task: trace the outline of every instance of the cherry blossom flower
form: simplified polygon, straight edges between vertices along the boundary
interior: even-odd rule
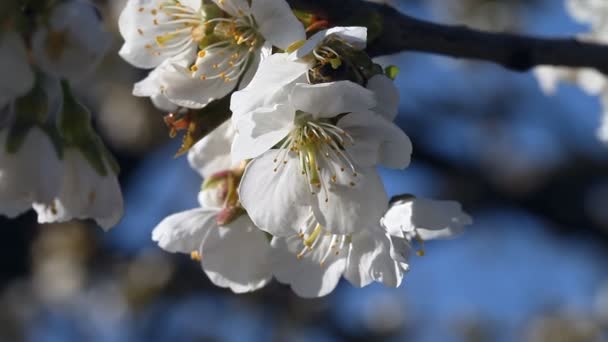
[[[272,267],[274,275],[280,282],[289,284],[295,293],[303,297],[322,297],[333,291],[342,276],[354,286],[359,287],[364,287],[374,282],[378,282],[390,287],[398,287],[401,283],[404,274],[408,269],[407,258],[409,246],[405,244],[397,245],[401,250],[396,249],[392,244],[390,238],[378,224],[364,229],[357,233],[345,235],[330,234],[319,225],[311,214],[305,227],[300,234],[285,238],[276,237],[272,240],[273,254],[273,262]]]
[[[31,208],[33,202],[50,203],[59,192],[61,185],[60,181],[64,166],[50,137],[41,129],[37,127],[32,127],[27,132],[22,142],[16,151],[11,151],[7,144],[7,140],[10,133],[9,129],[0,130],[0,214],[10,217],[15,217]]]
[[[284,0],[255,0],[250,3],[240,0],[214,0],[214,5],[202,5],[201,1],[154,1],[130,0],[120,18],[121,33],[126,41],[120,53],[127,61],[141,68],[159,67],[156,92],[165,94],[170,101],[178,105],[191,108],[202,108],[213,100],[224,97],[240,83],[244,86],[250,80],[262,58],[270,54],[272,45],[284,49],[294,42],[304,38],[304,30]]]
[[[164,219],[153,231],[152,238],[166,251],[190,254],[196,259],[200,259],[203,270],[214,284],[221,287],[229,288],[236,293],[251,292],[264,286],[272,279],[270,256],[270,243],[265,233],[256,227],[238,204],[236,189],[243,168],[233,168],[232,160],[229,155],[229,150],[233,132],[228,121],[197,143],[190,151],[188,158],[191,166],[205,178],[205,184],[199,195],[200,207],[175,214]]]
[[[453,237],[463,232],[465,226],[473,223],[472,218],[462,210],[461,206],[458,202],[452,201],[441,201],[422,198],[417,198],[411,197],[394,202],[381,220],[381,224],[391,236],[421,243],[426,240],[445,238]]]
[[[358,229],[375,225],[386,210],[387,195],[375,168],[376,164],[405,169],[410,162],[411,143],[405,134],[395,125],[381,114],[370,111],[378,105],[373,92],[349,81],[315,84],[296,84],[287,101],[252,113],[251,118],[253,128],[239,130],[232,147],[233,158],[254,158],[246,169],[239,190],[241,202],[255,223],[274,236],[288,236],[307,219],[311,207],[317,221],[331,233],[348,235]]]
[[[61,184],[60,190],[52,201],[32,204],[38,215],[38,223],[66,222],[75,219],[94,219],[105,231],[116,225],[123,215],[123,200],[120,185],[114,172],[108,161],[104,160],[105,171],[101,173],[95,169],[80,151],[74,148],[69,148],[64,151],[64,166],[63,175],[54,180],[57,184]],[[61,182],[56,181],[61,178]]]
[[[232,95],[231,104],[234,120],[237,126],[242,117],[248,116],[257,109],[271,106],[287,95],[297,83],[308,83],[308,73],[315,63],[317,58],[326,59],[320,55],[330,53],[323,44],[326,39],[334,37],[360,50],[366,47],[367,29],[363,27],[337,27],[316,33],[307,41],[301,41],[302,46],[291,53],[278,53],[264,59],[255,75],[248,86]]]
[[[37,66],[50,75],[69,80],[78,80],[93,71],[104,56],[110,45],[111,39],[109,34],[104,28],[100,16],[92,3],[84,0],[70,0],[57,4],[51,11],[47,25],[38,27],[33,36],[32,41],[33,56]]]

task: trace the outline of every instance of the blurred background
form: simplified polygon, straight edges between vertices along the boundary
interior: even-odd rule
[[[608,341],[608,149],[595,138],[601,111],[599,99],[587,96],[575,86],[561,85],[555,97],[544,96],[532,74],[515,74],[493,65],[407,52],[379,59],[382,63],[399,65],[401,72],[397,80],[402,96],[399,123],[414,142],[413,166],[403,171],[381,170],[389,194],[413,193],[420,196],[461,201],[476,223],[455,240],[429,242],[425,257],[412,257],[411,268],[400,289],[387,289],[378,284],[357,290],[344,281],[330,296],[315,300],[299,299],[285,286],[275,282],[254,294],[238,295],[211,285],[197,263],[182,255],[172,255],[159,249],[150,239],[152,228],[167,215],[197,206],[196,197],[201,181],[184,158],[173,159],[181,141],[169,139],[161,115],[147,100],[131,96],[131,86],[147,73],[133,68],[115,54],[122,43],[116,22],[125,0],[97,1],[109,30],[115,34],[113,48],[97,73],[78,86],[81,98],[94,110],[96,127],[120,161],[127,213],[119,226],[106,234],[88,222],[38,226],[33,212],[11,221],[0,217],[0,341],[333,341],[337,340],[444,341]],[[409,15],[440,22],[463,24],[489,30],[533,33],[547,36],[570,35],[587,30],[567,16],[562,0],[404,0],[389,2]]]

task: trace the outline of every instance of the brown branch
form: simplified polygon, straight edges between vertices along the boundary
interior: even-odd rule
[[[371,37],[368,53],[373,56],[396,53],[403,51],[414,51],[430,53],[459,58],[480,60],[495,63],[515,71],[527,71],[536,66],[547,65],[570,67],[583,67],[594,68],[608,75],[608,45],[597,44],[578,41],[574,38],[555,39],[534,37],[507,33],[493,33],[476,30],[465,27],[436,24],[420,20],[404,14],[389,6],[358,0],[288,0],[294,8],[319,13],[328,19],[332,25],[363,25],[368,27]]]

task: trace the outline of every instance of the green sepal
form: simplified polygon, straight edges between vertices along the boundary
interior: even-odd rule
[[[91,139],[88,141],[83,141],[77,145],[74,146],[84,157],[95,170],[99,175],[104,177],[108,175],[107,169],[105,165],[103,156],[98,147],[99,143],[95,139]]]
[[[120,173],[121,169],[120,165],[117,160],[114,156],[101,140],[100,138],[99,141],[99,148],[103,156],[108,164],[113,173],[117,175]]]
[[[91,122],[91,113],[86,107],[76,100],[72,93],[69,85],[66,81],[62,81],[62,86],[64,97],[64,105],[58,119],[57,125],[60,136],[64,143],[68,147],[72,147],[78,150],[100,176],[108,176],[107,162],[110,169],[116,174],[121,170],[117,162],[93,128]]]
[[[397,66],[391,65],[389,66],[387,66],[384,71],[384,74],[392,80],[395,80],[398,75],[400,71],[400,70]]]
[[[42,85],[39,77],[37,77],[35,84],[31,91],[26,95],[17,99],[14,105],[15,119],[12,125],[9,129],[6,146],[6,151],[11,154],[17,153],[24,142],[30,129],[36,126],[44,130],[48,116],[49,106],[49,101],[47,93]]]

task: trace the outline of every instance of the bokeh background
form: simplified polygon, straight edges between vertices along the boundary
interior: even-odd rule
[[[357,290],[344,281],[329,297],[313,300],[298,299],[287,287],[275,282],[254,294],[238,295],[211,285],[197,264],[184,255],[172,255],[157,248],[150,238],[152,228],[167,215],[197,206],[196,197],[201,181],[184,158],[173,159],[181,141],[169,139],[161,115],[146,100],[131,96],[131,85],[146,74],[129,66],[115,54],[122,43],[115,23],[125,0],[97,1],[109,30],[115,34],[113,48],[97,73],[78,85],[79,95],[95,112],[96,126],[121,163],[126,214],[119,226],[106,234],[88,222],[38,226],[33,212],[11,221],[0,217],[0,341],[364,341],[385,339],[391,341],[608,341],[608,148],[595,138],[601,111],[598,99],[588,96],[574,86],[562,85],[556,95],[548,98],[540,90],[532,74],[516,74],[493,65],[408,52],[381,58],[382,63],[399,65],[401,72],[397,80],[402,95],[399,125],[410,135],[415,147],[412,166],[404,171],[381,170],[389,194],[411,193],[432,198],[460,200],[476,222],[458,239],[427,243],[425,257],[412,257],[410,271],[400,289],[388,289],[378,284]],[[571,35],[588,29],[568,17],[562,0],[403,0],[390,2],[409,15],[441,22],[464,24],[489,30],[533,33],[543,35]]]

